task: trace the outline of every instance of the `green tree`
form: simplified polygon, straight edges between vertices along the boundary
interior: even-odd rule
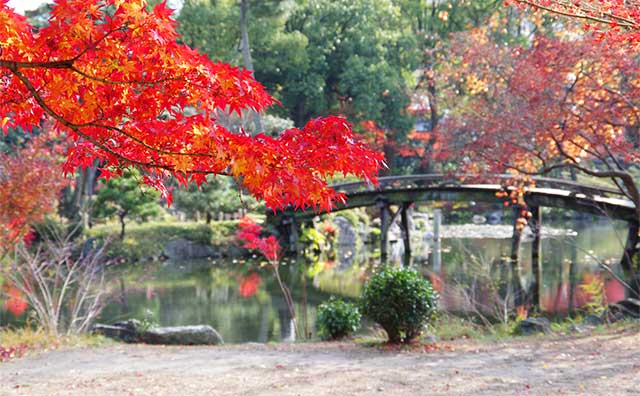
[[[293,120],[296,126],[302,126],[308,118],[333,113],[345,114],[354,125],[364,120],[371,120],[403,137],[413,124],[412,118],[407,112],[413,70],[419,58],[415,38],[402,22],[400,10],[391,0],[320,1],[268,0],[217,0],[187,0],[178,18],[185,43],[200,48],[213,59],[219,59],[239,65],[247,65],[242,55],[240,13],[242,2],[247,6],[248,39],[256,78],[283,103],[283,108],[272,109],[276,115]]]
[[[257,202],[253,197],[246,195],[242,195],[233,179],[221,176],[214,177],[210,175],[208,182],[199,187],[192,184],[188,189],[176,189],[174,195],[174,202],[177,209],[183,212],[191,218],[197,218],[203,214],[208,225],[212,219],[214,214],[218,212],[231,213],[245,207],[255,207]]]
[[[290,111],[291,117],[298,126],[305,118],[333,112],[343,113],[354,123],[366,120],[374,121],[383,128],[403,134],[410,130],[413,124],[412,117],[407,113],[409,88],[412,78],[412,72],[417,64],[418,56],[415,38],[402,22],[401,9],[390,0],[338,0],[329,2],[320,0],[310,0],[296,9],[286,23],[286,32],[299,34],[306,38],[307,43],[300,57],[297,72],[271,76],[283,87],[279,90],[275,88],[276,95]],[[256,77],[269,85],[256,61]],[[263,58],[256,49],[255,59]]]
[[[185,0],[177,19],[179,23],[177,31],[181,36],[181,41],[193,48],[197,48],[201,52],[208,55],[212,60],[218,60],[235,65],[240,65],[241,58],[238,50],[239,42],[239,12],[233,0]]]
[[[130,170],[120,177],[110,179],[105,183],[103,182],[98,186],[93,206],[93,213],[96,218],[109,218],[117,216],[121,227],[120,238],[124,240],[125,230],[125,219],[130,218],[139,221],[143,221],[150,217],[159,215],[161,211],[158,203],[160,195],[158,191],[142,184],[140,173],[136,170]]]

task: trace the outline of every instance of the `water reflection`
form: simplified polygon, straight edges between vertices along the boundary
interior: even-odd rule
[[[228,343],[291,340],[295,333],[287,306],[272,273],[257,262],[211,261],[204,260],[137,264],[120,268],[111,283],[111,300],[99,320],[108,323],[131,318],[146,319],[164,326],[199,324],[208,324],[217,329]],[[563,312],[585,303],[589,297],[578,286],[599,277],[603,281],[608,301],[616,301],[624,296],[624,291],[615,278],[620,272],[617,263],[621,254],[625,231],[623,223],[565,222],[554,227],[574,229],[575,233],[550,233],[542,240],[543,263],[541,303],[546,311]],[[473,238],[449,237],[445,225],[443,233],[440,271],[435,271],[429,259],[434,247],[424,244],[429,239],[417,231],[412,241],[414,266],[430,278],[441,294],[441,307],[451,311],[481,310],[485,313],[494,314],[509,303],[509,270],[504,261],[510,254],[510,240],[476,235],[467,230]],[[301,334],[313,333],[315,328],[316,307],[332,295],[358,298],[363,283],[380,260],[376,245],[363,243],[358,246],[340,246],[334,260],[288,262],[281,268],[281,275],[292,292]],[[15,297],[1,297],[0,325],[24,323],[27,313],[19,312]],[[524,239],[521,254],[525,284],[531,283],[531,242]],[[392,243],[393,260],[399,264],[402,259],[402,240]]]

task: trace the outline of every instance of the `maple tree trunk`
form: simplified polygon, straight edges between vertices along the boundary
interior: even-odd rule
[[[249,5],[247,0],[241,0],[240,5],[240,19],[241,41],[241,49],[245,67],[248,70],[254,75],[254,70],[250,48],[247,17]],[[252,114],[256,129],[256,133],[263,132],[264,130],[260,114],[255,111],[249,110]]]
[[[629,221],[629,227],[628,234],[623,254],[620,263],[623,270],[629,283],[631,297],[640,298],[640,254],[639,250],[640,238],[640,192],[634,180],[630,174],[625,172],[621,179],[623,184],[628,191],[630,197],[636,208],[636,215],[635,221]]]
[[[634,261],[638,259],[638,245],[640,242],[640,238],[638,234],[640,230],[639,224],[636,222],[631,222],[629,226],[628,234],[624,250],[623,256],[620,263],[626,278],[629,282],[630,289],[629,291],[631,295],[628,297],[640,298],[640,278],[638,272],[638,266],[634,265]]]
[[[120,211],[118,215],[120,224],[121,226],[120,239],[123,240],[125,235],[125,222],[124,220],[127,214],[127,211]]]

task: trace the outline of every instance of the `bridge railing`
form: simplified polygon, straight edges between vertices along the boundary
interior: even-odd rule
[[[516,181],[515,176],[508,174],[491,175],[481,178],[477,175],[464,174],[458,175],[432,174],[423,174],[419,175],[411,175],[389,176],[379,178],[379,185],[375,187],[372,183],[360,182],[354,182],[332,185],[333,188],[347,194],[356,194],[360,192],[369,192],[378,190],[383,191],[394,189],[406,189],[432,187],[452,186],[474,184],[486,184],[490,183],[499,184],[505,184],[510,181]],[[624,196],[623,192],[617,189],[601,186],[590,185],[568,180],[543,177],[534,177],[535,187],[551,188],[565,190],[574,193],[579,193],[591,196],[601,196],[605,197],[609,196],[620,197]]]

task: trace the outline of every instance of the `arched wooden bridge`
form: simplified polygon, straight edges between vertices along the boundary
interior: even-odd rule
[[[426,174],[422,175],[380,177],[378,186],[361,182],[340,184],[331,186],[336,190],[344,193],[347,197],[346,204],[339,203],[333,212],[364,206],[380,206],[379,201],[386,201],[394,205],[408,203],[432,201],[465,201],[500,202],[495,193],[503,190],[504,183],[514,179],[512,175],[493,175],[489,177],[490,183],[480,183],[470,175],[451,176],[439,174]],[[619,190],[609,188],[583,184],[567,180],[539,177],[534,179],[536,187],[528,190],[525,196],[525,200],[528,206],[564,208],[629,221],[637,221],[634,203],[627,200]],[[287,217],[293,217],[301,222],[318,215],[311,210],[303,211],[290,209],[270,215],[276,220]],[[465,183],[465,179],[474,181]]]
[[[381,226],[381,259],[386,262],[387,256],[389,227],[400,217],[405,247],[405,263],[409,263],[411,254],[408,215],[409,208],[413,203],[433,201],[503,202],[496,194],[513,180],[513,175],[496,175],[484,176],[489,182],[479,182],[477,176],[463,175],[421,174],[417,175],[381,177],[377,186],[361,182],[334,185],[333,188],[345,194],[347,202],[338,204],[334,212],[358,207],[375,206],[380,210]],[[540,285],[541,267],[540,231],[542,224],[540,207],[560,208],[599,215],[629,222],[629,232],[625,249],[621,263],[623,269],[633,280],[635,277],[631,258],[638,242],[638,216],[634,203],[626,198],[619,190],[558,179],[540,177],[534,179],[535,187],[528,189],[523,198],[532,214],[529,225],[534,235],[532,254],[532,260],[534,273],[533,302],[539,300],[536,285]],[[290,209],[268,215],[268,221],[278,226],[287,235],[291,246],[295,246],[297,242],[297,229],[300,224],[310,220],[318,214],[311,210],[303,211]],[[514,268],[518,266],[518,254],[521,236],[518,227],[514,226],[514,233],[511,264]],[[394,212],[391,207],[398,207]]]

